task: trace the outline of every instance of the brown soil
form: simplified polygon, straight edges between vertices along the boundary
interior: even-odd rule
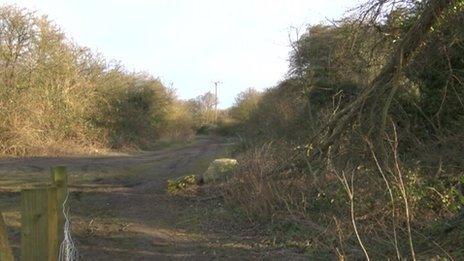
[[[304,256],[290,249],[278,249],[269,247],[258,234],[256,228],[236,221],[225,209],[221,201],[214,197],[202,195],[183,197],[169,195],[166,191],[166,181],[179,176],[202,173],[211,159],[223,155],[226,145],[219,139],[202,137],[191,144],[130,155],[122,155],[99,157],[33,158],[0,159],[0,210],[4,213],[16,255],[19,256],[18,249],[20,237],[19,191],[24,188],[43,184],[48,181],[48,167],[55,165],[67,165],[70,176],[71,208],[73,235],[77,242],[81,260],[209,260],[304,259]]]

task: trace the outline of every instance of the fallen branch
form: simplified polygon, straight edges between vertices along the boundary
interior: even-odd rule
[[[436,23],[438,19],[444,12],[448,8],[454,4],[457,0],[429,0],[415,25],[410,29],[399,43],[378,75],[361,93],[356,99],[341,110],[337,112],[321,130],[322,135],[315,136],[309,148],[317,149],[307,153],[314,155],[320,152],[325,153],[330,146],[334,144],[336,140],[340,138],[341,134],[351,126],[356,116],[362,111],[362,107],[367,103],[372,108],[381,104],[385,106],[382,110],[384,115],[382,117],[384,123],[389,109],[390,103],[388,97],[393,97],[397,89],[396,85],[392,84],[399,73],[399,71],[407,65],[416,51],[423,43],[432,26]],[[372,125],[376,128],[386,125],[379,122],[373,122]]]

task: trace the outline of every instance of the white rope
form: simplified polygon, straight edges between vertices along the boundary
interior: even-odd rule
[[[60,246],[60,250],[58,260],[61,261],[78,261],[78,251],[72,238],[71,231],[69,216],[69,209],[67,206],[68,199],[69,195],[69,191],[63,203],[63,214],[65,219],[64,230],[64,235],[63,240]]]

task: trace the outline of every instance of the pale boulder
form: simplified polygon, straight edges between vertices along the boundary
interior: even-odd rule
[[[204,183],[208,183],[218,181],[223,181],[227,179],[233,172],[238,166],[238,163],[236,159],[222,158],[220,159],[216,159],[210,164],[208,168],[203,175],[203,181]]]

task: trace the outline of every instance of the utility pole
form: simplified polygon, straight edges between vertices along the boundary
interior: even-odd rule
[[[219,81],[215,81],[214,83],[213,81],[215,88],[215,117],[214,121],[216,125],[217,124],[218,112],[217,106],[218,104],[218,84],[219,84],[223,83]]]

